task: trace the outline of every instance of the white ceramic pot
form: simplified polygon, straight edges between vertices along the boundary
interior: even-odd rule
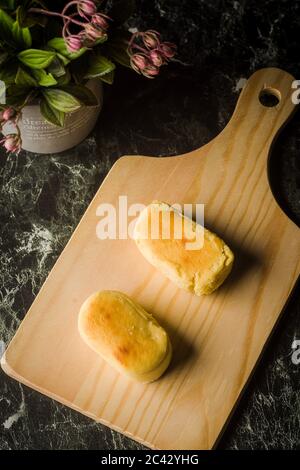
[[[85,139],[93,129],[95,125],[103,104],[103,94],[102,81],[95,79],[88,82],[87,85],[94,93],[98,100],[99,105],[94,107],[83,107],[73,113],[69,113],[66,117],[65,124],[63,128],[48,123],[42,116],[38,105],[29,105],[24,107],[21,118],[19,121],[19,125],[21,132],[23,149],[31,152],[44,154],[61,152],[75,146]],[[14,127],[8,123],[3,130],[4,134],[8,134],[14,131]]]

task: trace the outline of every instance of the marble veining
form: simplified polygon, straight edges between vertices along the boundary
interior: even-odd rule
[[[258,67],[278,65],[299,77],[299,1],[223,1],[157,0],[153,2],[138,0],[137,14],[129,26],[150,27],[161,30],[166,38],[176,41],[179,46],[178,61],[171,66],[156,80],[146,80],[128,71],[120,71],[112,88],[106,87],[104,107],[95,130],[81,145],[59,155],[39,155],[23,152],[17,156],[8,156],[1,150],[0,159],[1,215],[0,238],[1,247],[0,260],[0,353],[9,342],[110,167],[123,154],[138,154],[162,156],[183,153],[201,146],[215,136],[228,122],[245,79]],[[300,314],[299,289],[297,289],[227,429],[219,443],[220,448],[245,449],[300,448],[300,365],[294,365],[291,360],[293,339],[300,338]],[[0,449],[138,449],[142,446],[10,379],[0,371]],[[299,158],[300,122],[299,112],[281,134],[273,150],[270,161],[271,184],[275,195],[290,216],[300,224],[300,162]]]

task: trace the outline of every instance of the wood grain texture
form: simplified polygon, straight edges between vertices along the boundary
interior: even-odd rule
[[[300,268],[300,241],[298,227],[288,219],[272,196],[267,177],[267,158],[273,139],[295,108],[291,100],[293,77],[278,69],[262,69],[251,76],[241,94],[232,118],[224,130],[206,146],[182,156],[162,158],[127,156],[118,160],[103,183],[30,309],[2,359],[2,367],[11,376],[37,390],[153,448],[168,449],[209,449],[214,446],[258,360],[299,274]],[[101,202],[117,204],[119,195],[127,195],[129,204],[138,202],[147,204],[156,199],[171,203],[205,203],[205,225],[221,236],[235,252],[236,260],[233,272],[223,286],[212,295],[200,298],[178,289],[145,261],[132,240],[100,240],[96,237],[97,207]],[[87,296],[98,289],[117,289],[125,292],[153,313],[170,334],[174,352],[174,358],[168,371],[159,381],[145,385],[135,383],[119,375],[84,344],[77,331],[77,317],[80,306]],[[270,86],[280,94],[280,102],[276,107],[266,108],[258,100],[259,93]]]

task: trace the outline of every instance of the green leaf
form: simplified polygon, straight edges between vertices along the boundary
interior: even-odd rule
[[[64,126],[65,118],[65,113],[54,108],[46,99],[42,99],[40,103],[40,109],[41,113],[46,120],[47,121],[52,124],[62,127]]]
[[[13,20],[4,10],[0,9],[0,37],[7,43],[11,43],[12,39],[12,30],[14,21]]]
[[[65,74],[62,76],[56,78],[57,80],[57,84],[60,86],[68,85],[70,82],[72,77],[70,71],[67,69]]]
[[[8,53],[4,52],[0,52],[0,67],[3,63],[4,64],[8,57]]]
[[[38,83],[38,85],[45,87],[53,86],[57,84],[57,80],[55,79],[51,73],[48,73],[44,70],[39,70],[37,69],[32,71],[33,74]]]
[[[99,104],[97,99],[93,92],[90,89],[83,85],[67,85],[59,88],[69,93],[77,99],[82,104],[86,106],[96,106]]]
[[[18,22],[16,20],[13,25],[12,30],[13,37],[16,42],[20,47],[25,48],[30,48],[32,44],[32,39],[31,34],[29,28],[21,28]]]
[[[80,101],[71,94],[63,90],[56,88],[48,88],[50,89],[43,90],[43,94],[48,103],[49,104],[56,109],[63,112],[68,113],[75,111],[81,107]]]
[[[15,83],[15,79],[17,71],[17,64],[13,63],[14,62],[10,62],[4,65],[6,66],[0,69],[0,80],[2,80],[8,88],[8,86]]]
[[[72,76],[72,81],[73,81],[80,84],[84,83],[84,76],[89,65],[89,58],[93,53],[92,51],[88,51],[84,56],[82,56],[76,60],[71,62],[69,67],[67,68],[69,69]]]
[[[16,85],[18,85],[24,87],[36,87],[37,85],[37,81],[28,73],[23,69],[20,67],[19,66],[16,76],[15,81]]]
[[[6,105],[16,107],[22,107],[26,102],[30,91],[22,86],[16,85],[12,85],[7,89],[6,98]]]
[[[70,63],[70,59],[69,59],[63,55],[57,52],[57,56],[61,61],[63,64],[64,65],[68,65]]]
[[[90,60],[90,64],[88,68],[84,78],[89,79],[99,77],[101,77],[111,72],[115,69],[115,64],[105,57],[99,54],[92,56]]]
[[[18,54],[18,57],[21,62],[27,66],[34,69],[43,69],[49,66],[55,56],[54,52],[50,51],[35,49],[27,49]]]
[[[26,27],[30,28],[36,25],[38,25],[44,28],[47,24],[48,23],[48,19],[47,16],[38,15],[29,13],[27,13],[25,18],[22,20],[22,24],[20,21],[19,23],[22,27]]]
[[[104,82],[107,84],[111,85],[113,83],[114,79],[114,71],[112,71],[100,77],[99,78]]]
[[[56,77],[60,77],[64,75],[65,75],[66,71],[64,64],[61,62],[60,58],[56,57],[55,57],[47,69],[50,73]]]
[[[4,8],[6,9],[13,10],[15,7],[15,0],[0,0],[0,8]]]
[[[55,50],[61,54],[65,57],[70,60],[75,60],[87,51],[87,48],[83,47],[79,51],[71,53],[68,50],[64,39],[60,37],[56,37],[48,41],[47,45]]]
[[[16,10],[16,20],[19,24],[21,28],[22,27],[24,26],[24,21],[26,17],[26,10],[24,6],[25,5],[20,5]]]
[[[121,65],[125,67],[131,68],[130,62],[130,58],[127,52],[127,50],[123,50],[116,48],[118,47],[109,46],[107,52],[112,59]]]
[[[104,46],[106,54],[116,62],[123,66],[131,68],[130,62],[130,58],[127,51],[128,45],[131,35],[126,31],[122,32],[119,32],[111,38],[109,42]]]

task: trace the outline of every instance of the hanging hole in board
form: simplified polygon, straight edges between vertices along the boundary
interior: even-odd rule
[[[274,107],[278,105],[281,99],[281,95],[279,91],[277,89],[270,87],[264,87],[266,88],[262,89],[259,95],[259,100],[262,105],[266,107]]]

